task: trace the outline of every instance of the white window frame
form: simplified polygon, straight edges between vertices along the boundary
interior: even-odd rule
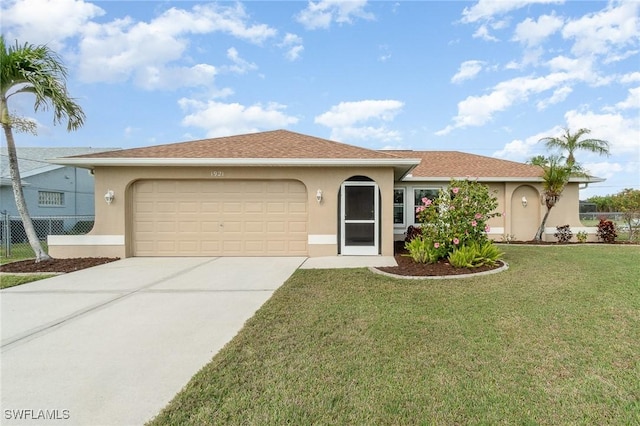
[[[38,206],[43,207],[64,207],[65,203],[65,193],[60,191],[38,191]]]
[[[406,220],[407,200],[406,196],[407,192],[406,187],[394,187],[393,202],[393,217],[394,227],[403,228],[406,226]],[[395,207],[402,207],[402,223],[395,223]],[[402,191],[402,203],[395,203],[395,191]]]
[[[416,204],[416,191],[427,190],[436,191],[438,194],[442,187],[426,186],[417,186],[412,188],[412,197],[410,203],[412,204],[411,215],[411,222],[414,226],[420,224],[416,220],[416,208],[422,204],[420,200],[420,204]]]

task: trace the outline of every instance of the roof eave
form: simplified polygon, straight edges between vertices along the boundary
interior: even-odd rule
[[[481,182],[543,182],[543,178],[539,176],[523,177],[471,177],[467,176],[461,177],[453,177],[439,176],[423,177],[407,176],[402,180],[409,182],[421,182],[425,181],[448,182],[452,180],[477,180]],[[569,180],[570,183],[595,183],[604,182],[606,179],[593,176],[588,176],[584,177],[571,177]]]
[[[92,169],[96,167],[138,167],[171,166],[194,167],[219,166],[274,166],[297,167],[301,166],[308,167],[347,167],[351,166],[380,167],[393,167],[397,179],[401,178],[420,164],[420,159],[384,158],[348,158],[340,159],[306,158],[287,159],[283,158],[94,158],[79,157],[75,158],[59,158],[47,160],[51,163],[61,165]]]

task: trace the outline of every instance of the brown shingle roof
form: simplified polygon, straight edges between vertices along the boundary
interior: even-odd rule
[[[403,158],[419,158],[422,162],[410,173],[415,178],[463,178],[468,176],[472,178],[536,178],[541,177],[543,172],[541,167],[511,161],[454,151],[393,151],[393,154]]]
[[[403,158],[386,153],[345,144],[284,130],[276,130],[257,133],[169,144],[137,148],[79,156],[74,158],[112,158],[116,159],[133,158],[193,158],[274,159],[385,159]]]

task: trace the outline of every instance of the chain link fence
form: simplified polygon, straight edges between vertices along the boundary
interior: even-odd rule
[[[6,213],[0,213],[0,259],[20,259],[33,257],[34,254],[28,241],[21,218],[18,216],[11,216]],[[93,227],[94,223],[94,216],[38,216],[32,218],[36,233],[44,248],[47,252],[47,237],[50,235],[79,235],[88,233]]]

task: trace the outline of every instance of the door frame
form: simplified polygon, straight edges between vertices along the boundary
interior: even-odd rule
[[[340,209],[340,253],[343,255],[379,255],[380,235],[380,203],[379,188],[377,183],[373,181],[345,181],[341,184]],[[374,192],[374,206],[373,204],[374,218],[371,220],[347,220],[345,207],[347,187],[364,187],[372,187]],[[374,242],[373,246],[359,246],[347,245],[346,240],[346,225],[353,223],[369,223],[373,224]]]

